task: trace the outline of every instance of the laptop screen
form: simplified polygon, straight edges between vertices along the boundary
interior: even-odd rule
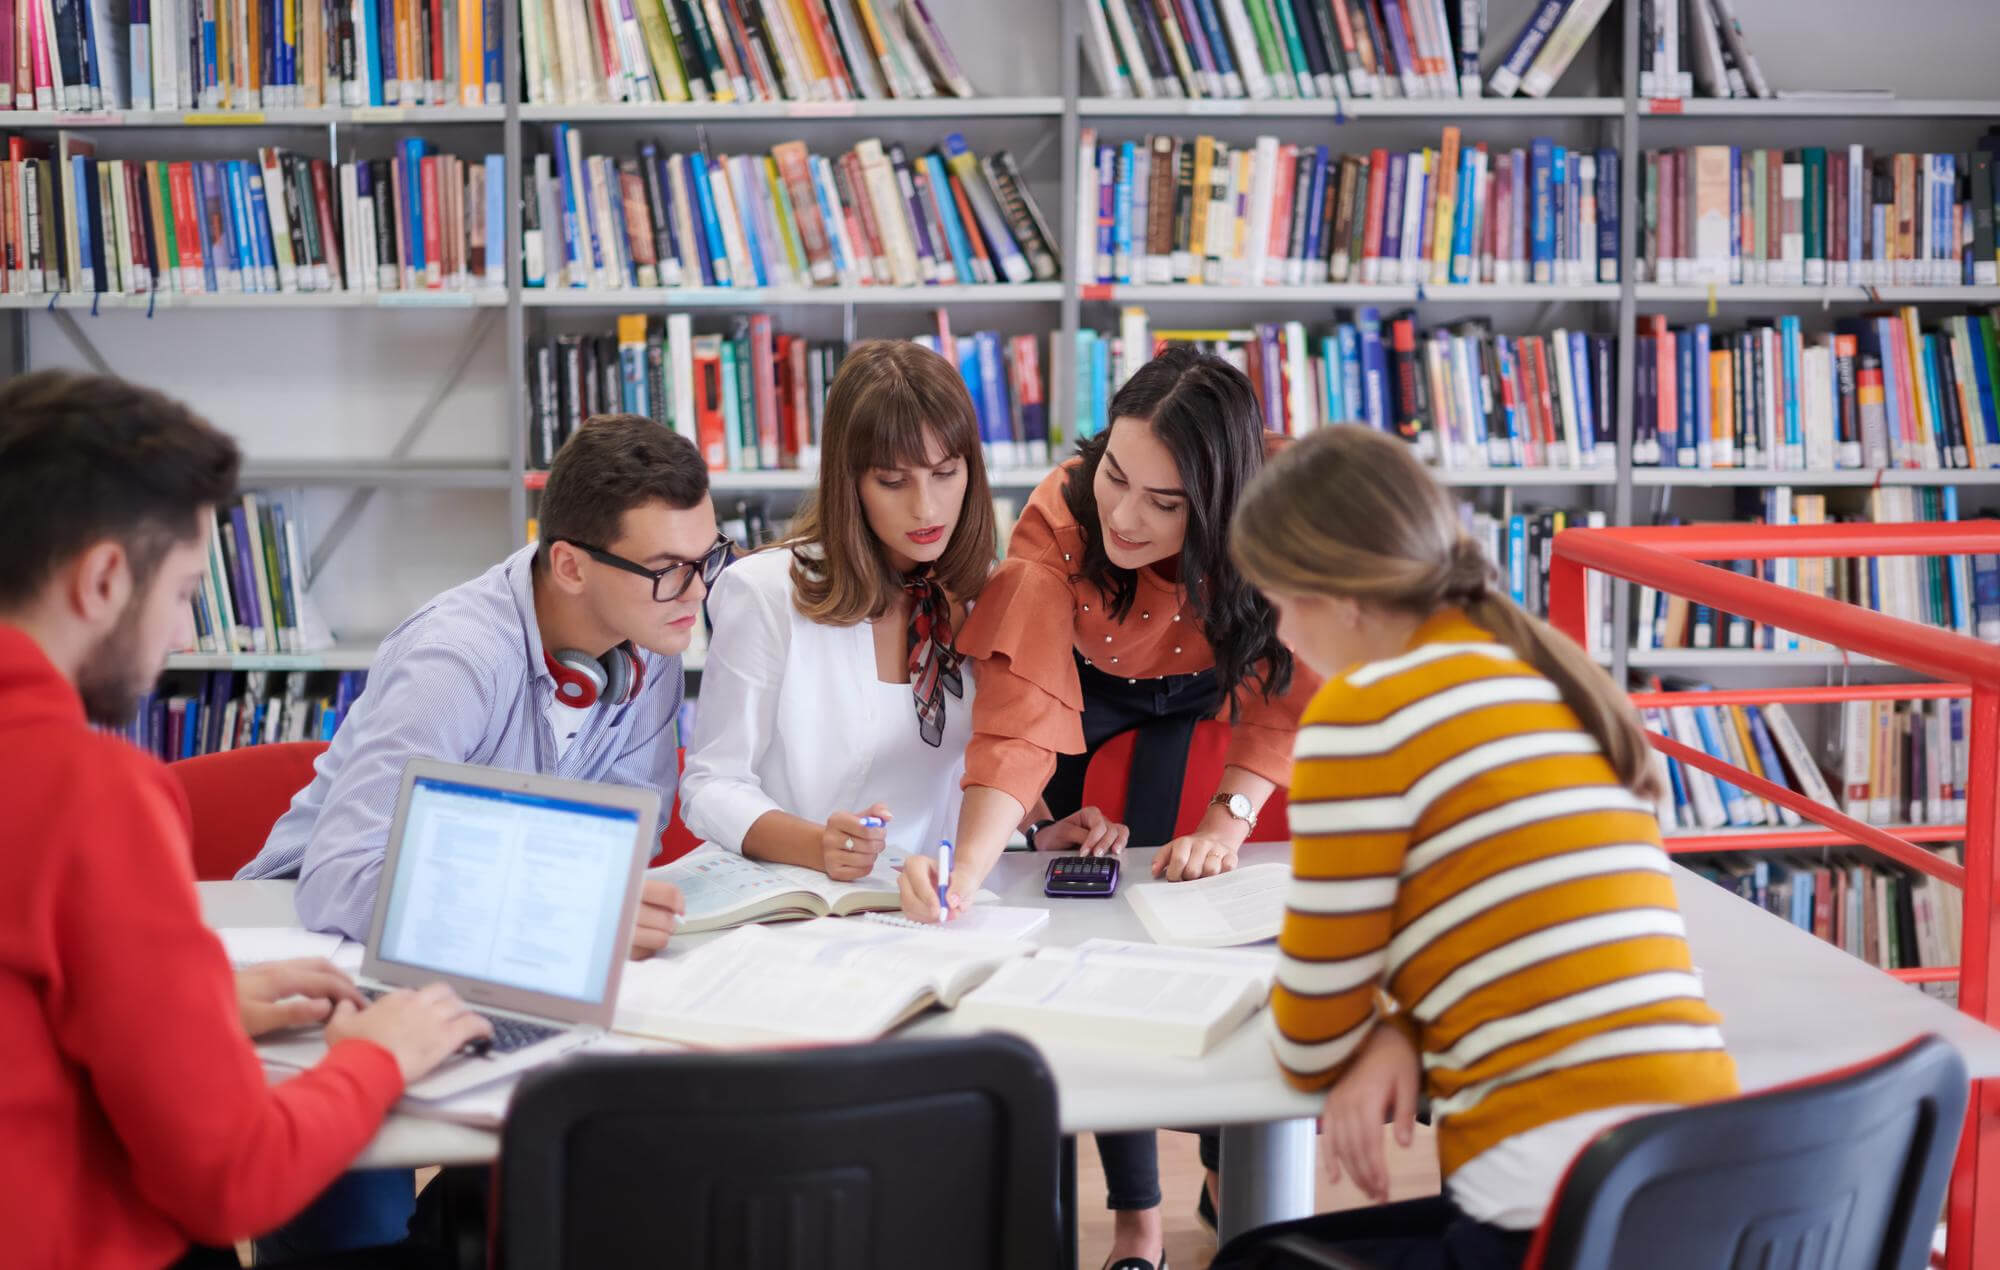
[[[413,784],[377,954],[382,960],[585,1002],[601,1003],[613,959],[623,953],[624,933],[617,928],[638,835],[637,815],[630,809],[420,776]]]

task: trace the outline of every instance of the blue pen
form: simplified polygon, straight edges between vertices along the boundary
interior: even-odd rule
[[[886,823],[882,818],[870,816],[859,817],[859,823],[862,827],[871,829],[884,827]]]
[[[949,892],[949,880],[952,866],[953,844],[948,838],[940,841],[938,849],[938,896],[940,908],[940,924],[949,918],[948,900]]]

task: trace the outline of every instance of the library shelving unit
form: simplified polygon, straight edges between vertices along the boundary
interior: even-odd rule
[[[549,126],[575,124],[591,139],[754,149],[800,137],[818,151],[873,135],[928,142],[958,128],[979,152],[1007,143],[1074,265],[1078,142],[1085,127],[1109,141],[1165,130],[1246,139],[1263,132],[1340,149],[1432,143],[1444,124],[1514,145],[1544,133],[1620,155],[1620,282],[1576,285],[1186,286],[1085,283],[1072,266],[1058,282],[987,286],[573,290],[523,286],[521,200],[506,200],[506,287],[469,292],[115,296],[0,294],[0,370],[78,363],[120,371],[124,347],[91,341],[94,318],[146,319],[151,339],[198,320],[207,336],[297,323],[424,321],[465,326],[461,359],[405,429],[373,453],[300,459],[286,419],[240,424],[251,487],[347,492],[326,536],[313,544],[315,597],[351,662],[361,637],[468,571],[465,562],[521,536],[537,480],[527,464],[529,341],[561,331],[604,330],[614,313],[691,311],[698,321],[767,310],[787,329],[844,339],[918,334],[930,309],[949,309],[955,328],[1046,334],[1046,395],[1054,425],[1069,434],[1078,331],[1116,329],[1118,306],[1146,306],[1156,323],[1314,319],[1353,305],[1414,309],[1425,326],[1481,315],[1509,334],[1558,325],[1617,333],[1617,466],[1587,470],[1487,469],[1442,474],[1467,498],[1601,509],[1612,526],[1645,521],[1670,498],[1702,515],[1728,514],[1731,492],[1774,485],[1835,489],[1893,485],[1958,486],[1970,501],[2000,487],[2000,470],[1779,472],[1635,467],[1631,460],[1633,355],[1640,312],[1795,312],[1809,325],[1869,305],[2000,306],[2000,287],[1679,286],[1636,281],[1638,173],[1646,146],[1718,141],[1776,145],[1839,141],[1863,129],[1869,142],[1925,149],[1946,129],[1956,138],[2000,120],[2000,99],[1978,95],[1993,51],[1981,0],[1942,4],[1969,37],[1950,50],[1871,0],[1834,0],[1807,13],[1783,0],[1738,0],[1738,11],[1772,82],[1881,76],[1928,97],[1844,96],[1721,100],[1641,98],[1638,0],[1615,3],[1549,97],[1307,100],[1128,99],[1102,96],[1085,64],[1086,0],[1030,0],[1007,5],[935,0],[929,6],[983,97],[848,102],[531,104],[523,101],[519,6],[503,4],[504,103],[495,106],[272,108],[257,112],[0,112],[0,132],[80,132],[121,157],[212,156],[270,143],[339,158],[417,134],[462,153],[501,153],[516,188]],[[1613,644],[1598,652],[1621,681],[1630,666],[1777,671],[1808,677],[1860,665],[1830,654],[1629,652],[1628,588],[1614,588]],[[313,389],[371,410],[370,393],[411,378],[343,348],[299,350],[300,367],[323,375]],[[496,431],[476,458],[434,459],[419,441],[451,393],[475,393]],[[396,522],[379,535],[399,556],[392,569],[337,568],[328,594],[321,568],[367,507]],[[232,391],[225,375],[156,358],[150,380],[223,417]],[[718,473],[719,503],[755,496],[794,501],[811,479],[799,471]],[[1487,66],[1536,8],[1532,0],[1490,0]],[[995,473],[995,488],[1018,492],[1044,473],[1019,468]],[[268,662],[247,654],[198,663],[247,667]]]

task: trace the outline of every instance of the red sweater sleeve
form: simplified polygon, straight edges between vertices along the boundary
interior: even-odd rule
[[[101,1111],[127,1151],[139,1191],[196,1241],[222,1245],[271,1229],[294,1215],[346,1167],[370,1139],[402,1089],[400,1071],[385,1049],[359,1040],[337,1045],[315,1069],[271,1086],[240,1024],[231,969],[218,939],[202,924],[187,845],[187,814],[178,789],[162,768],[114,759],[96,765],[89,802],[58,872],[51,920],[62,981],[48,992],[50,1024],[62,1050],[87,1071]]]

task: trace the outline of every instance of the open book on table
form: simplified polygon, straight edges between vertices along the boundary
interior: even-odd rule
[[[709,1047],[861,1042],[878,1038],[931,1005],[951,1006],[998,967],[1028,954],[1028,946],[1016,940],[884,924],[819,920],[781,928],[749,926],[681,955],[635,963],[623,972],[614,1030]]]
[[[1240,1026],[1266,1000],[1277,961],[1274,952],[1175,948],[1094,939],[1072,948],[1043,948],[1034,957],[1004,964],[957,1004],[956,1019],[960,1024],[1016,1032],[1039,1044],[1070,1044],[1197,1059]]]
[[[677,860],[648,871],[648,877],[668,880],[681,887],[687,908],[677,930],[681,933],[700,933],[749,923],[900,910],[898,875],[906,858],[903,853],[885,851],[878,856],[872,872],[852,882],[837,882],[818,871],[792,865],[752,860],[708,843]],[[981,902],[994,902],[998,898],[983,890],[978,897]]]
[[[1291,875],[1289,863],[1266,863],[1194,881],[1151,883],[1126,889],[1127,900],[1153,939],[1160,944],[1215,948],[1274,940],[1280,933]]]

